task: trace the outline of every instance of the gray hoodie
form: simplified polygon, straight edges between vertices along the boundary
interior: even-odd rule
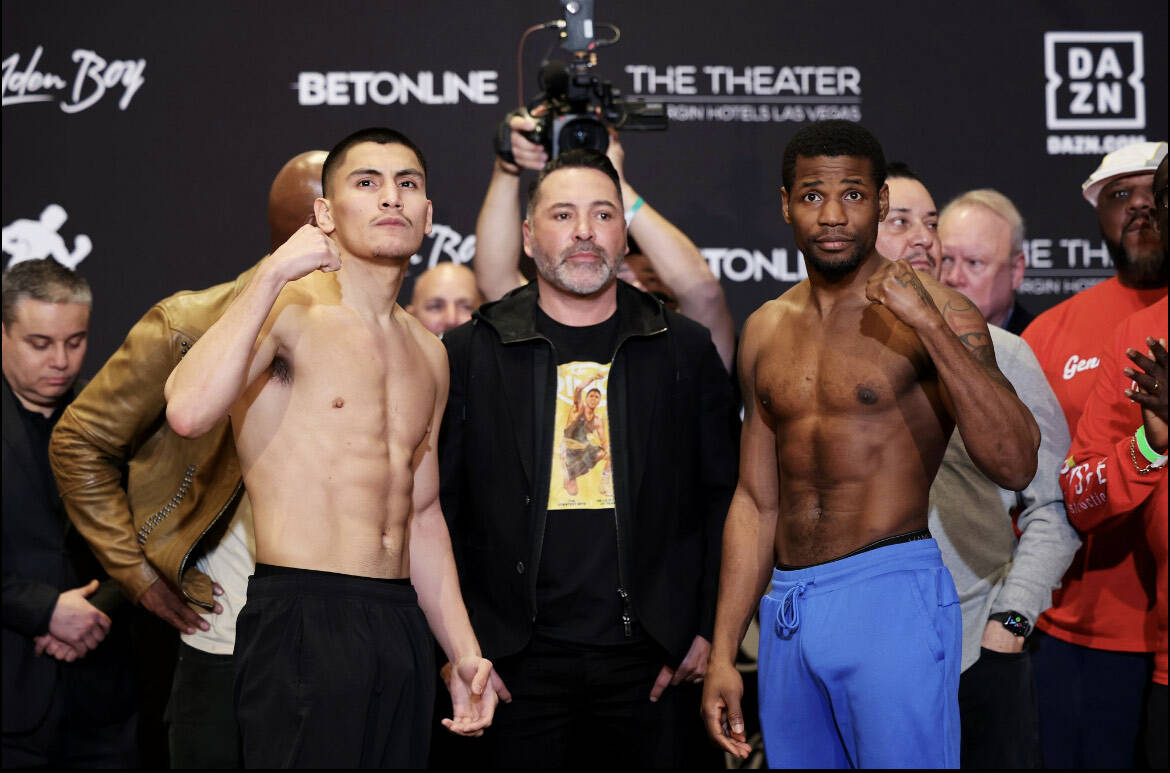
[[[1070,435],[1059,403],[1034,355],[1022,338],[989,324],[998,366],[1035,418],[1042,434],[1036,478],[1021,493],[1000,489],[980,472],[971,460],[957,430],[953,434],[930,492],[929,528],[952,575],[959,595],[963,625],[962,671],[978,661],[982,634],[990,614],[1015,610],[1033,623],[1051,604],[1052,594],[1081,544],[1078,535],[1068,521],[1058,480],[1059,469],[1070,448]],[[1017,542],[1012,525],[1010,509],[1019,507],[1018,526],[1022,534]]]

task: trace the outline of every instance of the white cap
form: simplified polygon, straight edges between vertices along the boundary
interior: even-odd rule
[[[1167,142],[1140,142],[1125,146],[1104,156],[1099,166],[1082,185],[1083,197],[1095,208],[1102,188],[1108,181],[1118,176],[1141,172],[1154,172],[1167,153]]]

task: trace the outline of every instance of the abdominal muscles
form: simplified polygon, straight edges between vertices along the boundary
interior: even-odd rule
[[[412,448],[404,447],[388,430],[383,400],[360,400],[342,393],[315,400],[291,396],[275,427],[256,427],[257,433],[237,432],[237,443],[254,509],[258,561],[362,576],[385,577],[406,575],[406,528],[410,516],[413,473],[411,468]]]
[[[902,419],[880,413],[868,415],[806,416],[777,430],[777,455],[780,462],[780,508],[776,547],[784,563],[800,565],[832,559],[883,537],[925,526],[929,486],[941,457],[929,442],[925,454]]]

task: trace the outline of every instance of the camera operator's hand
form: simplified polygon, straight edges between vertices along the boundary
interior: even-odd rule
[[[529,140],[522,132],[529,132],[535,130],[538,124],[532,117],[525,115],[517,115],[510,118],[509,125],[511,129],[510,138],[512,154],[516,161],[516,173],[522,168],[539,171],[549,160],[544,147]]]
[[[606,155],[617,171],[621,185],[621,193],[626,206],[630,206],[638,197],[638,193],[633,189],[625,175],[624,168],[625,153],[617,131],[611,127],[607,127],[609,139]]]
[[[521,133],[534,130],[538,123],[527,111],[519,110],[505,117],[497,127],[495,158],[490,182],[476,222],[476,253],[472,264],[478,286],[486,301],[494,301],[527,281],[517,266],[522,252],[520,189],[520,175],[523,168],[539,170],[548,160],[543,146],[534,143]],[[505,138],[509,146],[508,151],[516,163],[506,160],[501,147]]]
[[[618,132],[611,127],[607,127],[607,131],[609,138],[609,143],[606,151],[606,155],[614,166],[623,184],[627,184],[624,172],[624,150],[620,142],[619,136]]]

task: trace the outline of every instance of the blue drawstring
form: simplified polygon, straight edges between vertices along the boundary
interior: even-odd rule
[[[805,581],[801,580],[788,589],[781,601],[777,614],[776,626],[778,635],[785,637],[798,629],[800,624],[799,608],[796,599],[804,594],[806,587]]]

